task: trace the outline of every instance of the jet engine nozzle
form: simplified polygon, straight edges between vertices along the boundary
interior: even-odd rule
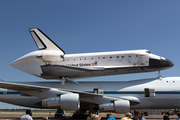
[[[129,111],[130,109],[130,102],[127,100],[117,100],[119,101],[114,101],[114,103],[103,104],[99,105],[99,111],[105,112],[109,111],[117,113],[125,113]]]
[[[73,94],[66,94],[62,95],[59,97],[50,98],[44,99],[42,101],[42,106],[46,108],[60,108],[64,110],[78,110],[80,107],[79,94],[71,93]]]

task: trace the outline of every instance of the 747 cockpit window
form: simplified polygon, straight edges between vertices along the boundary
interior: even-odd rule
[[[149,51],[147,51],[145,52],[151,54],[151,52]]]

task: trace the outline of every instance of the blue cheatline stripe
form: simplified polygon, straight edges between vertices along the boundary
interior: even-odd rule
[[[180,94],[180,91],[158,91],[156,92],[154,93],[156,94]]]
[[[104,94],[144,94],[144,91],[132,91],[134,92],[130,91],[105,91]]]
[[[107,94],[144,94],[144,91],[105,91],[102,93]],[[93,93],[93,91],[92,91],[86,91],[84,92]]]
[[[3,91],[5,92],[0,92],[0,96],[2,93],[4,95],[9,94],[13,95],[12,94],[16,95],[14,94],[23,94],[21,92],[13,91],[7,91],[9,92]]]
[[[144,94],[144,91],[104,91],[103,94]],[[155,94],[180,94],[180,91],[155,91]],[[9,92],[4,91],[2,92],[0,92],[0,95],[4,95],[9,94],[13,95],[14,93],[14,95],[19,94],[23,94],[21,92],[13,91],[7,91]],[[93,91],[83,91],[89,93],[93,93]]]
[[[143,94],[146,92],[142,91],[104,91],[104,94]],[[155,94],[180,94],[180,91],[155,91]],[[93,91],[92,91],[86,91],[84,92],[93,93]]]

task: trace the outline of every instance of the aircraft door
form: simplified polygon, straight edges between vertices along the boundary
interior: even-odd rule
[[[141,54],[139,58],[139,65],[144,66],[148,66],[149,64],[149,57],[146,55]]]
[[[145,88],[144,91],[145,97],[155,97],[155,89],[149,88]]]
[[[148,66],[149,64],[149,54],[146,53],[150,51],[146,51],[144,54],[144,51],[139,51],[140,54],[139,57],[138,65],[144,66]]]
[[[103,89],[94,88],[94,91],[92,91],[96,94],[103,94],[103,92],[104,94]]]

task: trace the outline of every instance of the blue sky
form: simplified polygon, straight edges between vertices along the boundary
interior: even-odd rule
[[[39,0],[37,1],[33,0],[29,1],[19,0],[13,1],[7,0],[5,1],[0,1],[0,41],[1,39],[0,50],[1,59],[0,66],[0,79],[13,82],[20,81],[45,81],[45,80],[22,72],[8,66],[9,63],[26,54],[35,50],[38,50],[28,30],[29,28],[36,27],[42,30],[46,34],[66,52],[66,54],[73,53],[106,52],[104,51],[116,51],[129,50],[146,49],[150,50],[154,54],[162,56],[169,59],[175,63],[174,67],[161,72],[162,77],[171,76],[180,76],[179,69],[180,71],[180,59],[179,55],[180,49],[180,6],[180,1],[176,0],[172,1],[166,0],[153,0],[149,1],[139,0],[115,0],[111,1],[103,0],[95,1],[97,0],[67,0],[69,1],[61,0],[47,1]],[[85,80],[128,80],[146,78],[157,77],[157,72],[152,72],[150,73],[131,74],[111,76],[91,78]]]

